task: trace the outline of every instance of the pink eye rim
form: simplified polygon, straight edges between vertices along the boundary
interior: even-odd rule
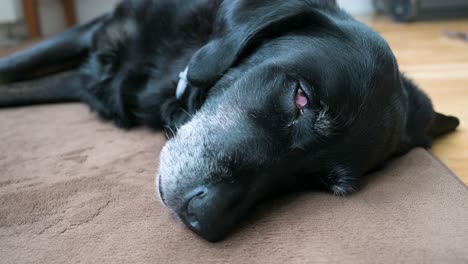
[[[302,88],[300,87],[298,87],[295,94],[294,100],[296,108],[303,114],[304,110],[309,104],[309,100],[306,94]]]

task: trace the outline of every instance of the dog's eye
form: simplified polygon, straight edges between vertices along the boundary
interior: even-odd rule
[[[109,54],[99,54],[98,57],[99,63],[104,66],[113,64],[113,63],[115,59],[113,55]]]
[[[295,95],[295,104],[298,110],[300,110],[301,113],[303,113],[304,108],[309,104],[309,100],[306,95],[302,88],[301,89],[300,84]]]

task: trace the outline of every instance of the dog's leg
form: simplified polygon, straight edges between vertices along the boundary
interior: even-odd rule
[[[84,85],[84,76],[79,73],[79,67],[86,58],[92,41],[92,36],[109,17],[108,15],[104,15],[92,21],[82,25],[77,26],[48,40],[46,40],[33,47],[0,59],[0,107],[6,107],[35,104],[76,101],[79,101],[79,92]]]
[[[82,90],[83,78],[77,69],[48,76],[33,80],[0,85],[0,107],[9,107],[25,105],[62,102],[79,101],[79,92],[81,88]]]
[[[93,34],[109,16],[105,15],[85,24],[74,27],[50,39],[44,41],[33,47],[0,59],[0,82],[5,83],[30,79],[40,77],[55,72],[59,72],[65,69],[79,65],[86,56],[91,43]]]

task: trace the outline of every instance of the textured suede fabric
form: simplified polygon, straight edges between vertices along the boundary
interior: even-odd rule
[[[154,176],[158,163],[159,152],[165,142],[162,134],[144,130],[126,131],[115,128],[112,124],[101,122],[81,104],[69,104],[0,110],[0,263],[260,263],[468,263],[468,190],[443,164],[426,151],[418,149],[390,163],[383,169],[369,176],[361,191],[347,198],[340,198],[324,193],[314,192],[292,195],[264,203],[225,241],[215,244],[203,241],[189,231],[162,206],[155,194]]]

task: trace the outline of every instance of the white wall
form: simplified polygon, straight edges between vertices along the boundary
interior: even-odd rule
[[[77,16],[79,22],[83,22],[88,20],[113,8],[120,0],[77,0]],[[368,15],[374,13],[374,10],[372,4],[372,0],[337,0],[338,4],[343,8],[352,14],[357,15]]]
[[[65,28],[65,22],[63,8],[59,0],[39,0],[40,12],[40,17],[42,29],[45,36],[51,35],[63,31]],[[120,0],[76,0],[76,7],[77,19],[79,23],[87,21],[97,16],[113,9],[117,2],[120,2]]]
[[[121,0],[77,0],[76,3],[77,18],[79,22],[83,22],[91,19],[101,14],[113,9],[113,7]]]
[[[65,27],[65,20],[63,16],[63,9],[59,0],[39,0],[40,20],[43,33],[46,36],[61,32]],[[116,3],[120,2],[120,0],[77,0],[76,3],[77,18],[80,23],[93,18],[105,12],[112,10]],[[339,5],[352,14],[361,15],[369,14],[373,13],[372,0],[337,0]],[[0,24],[2,21],[2,16],[6,17],[10,20],[15,19],[11,17],[16,17],[16,20],[21,19],[21,15],[17,16],[18,13],[21,13],[20,2],[19,0],[0,0]]]
[[[372,4],[372,0],[337,0],[338,4],[343,8],[352,14],[357,15],[368,15],[374,13],[375,9],[374,11]]]
[[[118,0],[77,0],[77,11],[78,21],[82,22],[90,19],[109,10],[111,10],[116,3],[121,2]],[[375,11],[372,6],[372,0],[337,0],[338,4],[343,8],[352,14],[359,15],[371,14]]]
[[[63,31],[65,27],[66,22],[65,21],[63,8],[61,4],[61,1],[57,0],[38,0],[39,12],[39,18],[43,35],[47,36]]]
[[[22,17],[18,16],[17,5],[20,2],[16,0],[0,0],[0,23],[10,23],[18,21],[18,20]]]

